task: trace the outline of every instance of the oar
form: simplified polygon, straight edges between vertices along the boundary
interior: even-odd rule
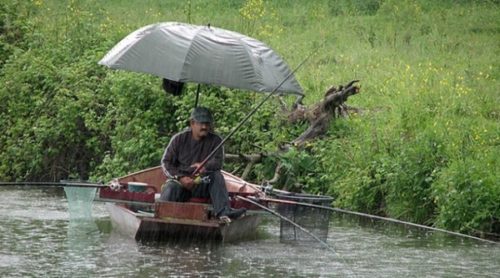
[[[29,186],[50,187],[80,187],[95,188],[99,188],[108,187],[107,185],[100,183],[95,183],[79,181],[67,181],[63,180],[59,182],[35,182],[31,181],[15,182],[6,182],[0,181],[0,186]]]
[[[497,242],[493,241],[469,235],[451,231],[433,227],[423,225],[404,221],[399,220],[391,218],[384,217],[368,214],[346,210],[338,208],[324,206],[307,203],[288,200],[277,199],[271,198],[261,198],[258,200],[269,202],[298,205],[316,208],[329,210],[342,213],[355,215],[365,217],[396,223],[426,229],[445,233],[457,236],[464,237],[485,242],[489,243],[500,244]]]

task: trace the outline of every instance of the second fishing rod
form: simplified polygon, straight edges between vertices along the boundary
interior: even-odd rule
[[[242,119],[240,123],[225,137],[203,161],[199,164],[197,168],[193,171],[192,176],[198,175],[200,171],[204,166],[217,152],[232,135],[243,126],[243,124],[247,122],[268,99],[275,94],[278,90],[298,69],[302,67],[302,66],[309,58],[314,55],[319,48],[319,46],[309,54],[297,67],[284,78],[282,82],[278,84],[276,88],[264,97],[258,105]]]

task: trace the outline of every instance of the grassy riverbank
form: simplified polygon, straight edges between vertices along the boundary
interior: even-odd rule
[[[0,115],[0,180],[47,179],[74,177],[103,179],[157,164],[171,135],[185,125],[185,118],[193,102],[192,93],[180,98],[165,95],[157,78],[140,74],[112,71],[97,65],[97,61],[118,41],[130,32],[144,25],[161,21],[177,21],[211,25],[244,33],[264,41],[284,57],[293,69],[315,48],[320,50],[296,75],[306,92],[306,105],[319,101],[328,86],[342,84],[354,79],[361,79],[362,93],[351,98],[348,104],[362,109],[362,113],[333,122],[327,138],[313,142],[307,151],[292,151],[286,157],[270,159],[255,169],[253,176],[257,181],[270,177],[276,159],[280,159],[289,170],[289,181],[304,184],[303,190],[330,194],[336,198],[335,206],[382,215],[474,234],[489,233],[500,234],[500,131],[499,54],[500,8],[495,1],[381,1],[311,1],[285,0],[275,1],[241,0],[213,1],[203,0],[181,1],[52,1],[34,0],[0,5]],[[293,139],[304,127],[283,128],[283,121],[275,111],[276,103],[269,103],[247,128],[235,136],[227,147],[229,151],[257,152],[274,149],[278,143]],[[206,87],[202,102],[216,111],[219,132],[226,134],[260,96]],[[230,108],[221,109],[220,100]]]

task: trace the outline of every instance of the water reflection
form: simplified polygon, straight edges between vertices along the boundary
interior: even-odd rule
[[[500,264],[500,245],[495,245],[387,223],[333,214],[327,241],[336,252],[331,252],[314,242],[299,244],[285,244],[280,242],[279,221],[269,217],[262,227],[262,235],[259,239],[229,244],[174,242],[165,243],[139,242],[119,234],[111,228],[104,204],[93,204],[91,221],[81,220],[73,221],[69,214],[66,199],[62,191],[57,192],[34,189],[2,189],[0,207],[0,277],[123,277],[193,276],[254,277],[444,277],[497,277]]]
[[[101,234],[95,222],[91,219],[76,219],[74,220],[70,218],[68,226],[66,227],[67,231],[66,238],[64,242],[64,250],[66,262],[62,263],[61,273],[70,273],[78,277],[83,277],[88,273],[95,270],[96,266],[96,257],[88,254],[98,254],[101,252],[100,248],[102,239],[101,238]]]

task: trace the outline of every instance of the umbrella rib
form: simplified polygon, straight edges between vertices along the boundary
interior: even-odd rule
[[[189,46],[186,52],[186,54],[184,58],[184,62],[182,67],[180,76],[182,76],[185,78],[184,72],[185,73],[187,72],[186,68],[186,64],[187,58],[191,50],[194,43],[195,39],[202,30],[205,27],[201,26],[203,27],[197,29],[193,37],[189,42]],[[198,83],[202,83],[204,82],[195,81]],[[176,81],[180,81],[182,80],[178,80]]]
[[[273,71],[270,71],[270,73],[273,77],[277,85],[280,81],[279,78],[275,73],[277,72]],[[281,58],[280,56],[280,64],[284,63],[284,59],[283,61]],[[287,70],[286,74],[289,74],[289,70]],[[277,90],[279,91],[284,91],[281,89],[281,88]],[[279,56],[278,54],[274,53],[275,55]],[[291,77],[295,78],[294,76]],[[271,51],[274,52],[274,51],[275,50]],[[286,66],[287,68],[289,67],[287,66]],[[271,55],[273,54],[272,52]]]
[[[252,61],[253,61],[252,57],[250,55],[251,51],[253,53],[251,48],[245,43],[243,42],[242,37],[237,37],[238,41],[240,41],[241,45],[246,49],[245,54],[246,54],[248,59],[252,64],[255,73],[259,78],[259,80],[257,81],[251,81],[258,83],[258,84],[261,88],[265,87],[264,84],[263,80],[262,71],[260,67],[258,72],[257,69],[258,68],[254,65]],[[265,90],[259,89],[263,91]]]

